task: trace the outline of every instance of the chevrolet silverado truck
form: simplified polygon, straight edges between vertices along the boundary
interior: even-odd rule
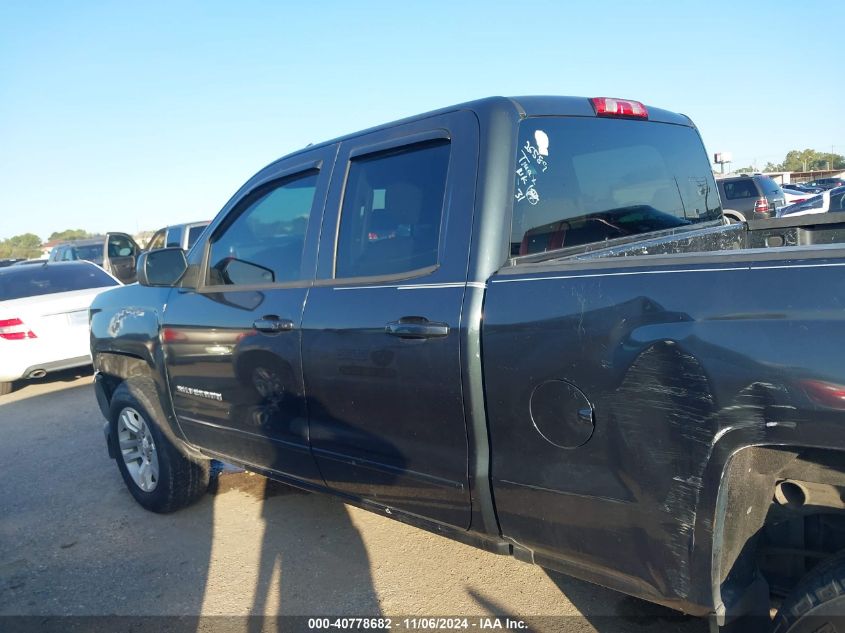
[[[171,512],[198,499],[208,487],[210,459],[222,460],[301,488],[335,494],[343,501],[481,548],[560,571],[730,627],[770,627],[779,632],[820,629],[845,612],[845,223],[841,213],[727,224],[701,137],[689,117],[628,100],[604,98],[525,97],[485,99],[440,110],[307,147],[264,167],[231,198],[188,255],[172,247],[141,254],[137,284],[100,294],[89,311],[96,395],[105,418],[107,446],[134,498],[149,511]]]

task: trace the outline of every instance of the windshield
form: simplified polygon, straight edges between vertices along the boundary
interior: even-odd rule
[[[510,254],[516,256],[605,241],[610,239],[715,220],[721,217],[720,200],[701,140],[694,128],[669,124],[618,119],[569,117],[536,117],[521,122],[515,169],[515,195]]]
[[[70,263],[68,264],[48,264],[16,267],[5,269],[0,273],[0,301],[94,288],[109,287],[120,284],[101,269],[93,265],[81,263]]]

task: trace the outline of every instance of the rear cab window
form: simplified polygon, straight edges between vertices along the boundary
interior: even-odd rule
[[[511,256],[519,256],[596,243],[618,238],[716,220],[721,217],[720,199],[700,138],[693,128],[673,124],[620,119],[576,117],[537,117],[524,120],[520,125],[519,142],[514,170],[515,186],[514,210],[511,237]]]

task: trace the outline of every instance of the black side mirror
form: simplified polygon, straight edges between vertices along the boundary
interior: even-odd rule
[[[138,257],[137,264],[137,278],[140,285],[147,286],[153,286],[166,287],[173,286],[178,283],[188,269],[188,264],[184,251],[177,247],[170,247],[141,253]]]

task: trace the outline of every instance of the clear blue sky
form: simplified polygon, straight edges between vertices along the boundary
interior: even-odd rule
[[[733,151],[736,167],[782,160],[788,149],[808,147],[845,154],[845,83],[830,72],[843,66],[841,5],[836,2],[644,2],[309,2],[30,2],[7,0],[0,4],[0,239],[28,231],[45,238],[53,231],[71,228],[136,232],[177,222],[212,218],[241,183],[267,163],[304,145],[427,110],[489,95],[551,94],[629,97],[690,115],[699,126],[709,151]]]

